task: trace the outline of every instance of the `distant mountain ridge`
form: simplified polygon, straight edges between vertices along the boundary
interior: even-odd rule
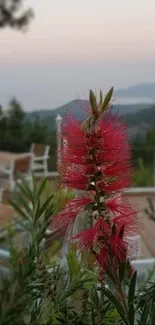
[[[115,93],[116,96],[123,97],[141,98],[146,98],[151,99],[155,101],[155,82],[149,83],[142,83],[125,88],[116,90]]]
[[[85,119],[88,115],[89,106],[89,102],[86,100],[79,99],[81,100],[73,100],[70,102],[64,105],[54,109],[48,110],[40,110],[35,112],[29,113],[29,117],[33,118],[37,115],[42,119],[47,120],[47,123],[49,118],[56,118],[57,114],[59,114],[63,117],[68,114],[69,114],[73,115],[77,117],[77,119],[81,120]],[[140,109],[144,109],[151,105],[147,104],[133,104],[121,105],[112,104],[112,109],[114,113],[118,111],[120,115],[125,115],[129,113],[134,113],[140,110]]]
[[[115,101],[112,105],[112,110],[114,113],[118,111],[119,115],[124,116],[127,123],[130,136],[133,137],[137,135],[141,135],[143,136],[150,127],[155,126],[155,83],[145,83],[133,86],[124,89],[116,90],[114,94],[114,99],[116,95],[120,97],[145,98],[152,99],[152,103],[151,105],[148,99],[148,103],[132,104],[115,104]],[[38,110],[40,111],[29,113],[29,117],[33,119],[37,115],[44,120],[45,124],[50,128],[56,127],[55,119],[58,113],[64,118],[65,115],[70,114],[76,116],[78,120],[84,120],[88,115],[89,104],[87,100],[80,99],[78,100],[73,100],[66,104],[57,108],[48,110]]]
[[[155,83],[142,83],[127,88],[115,90],[114,95],[114,99],[115,99],[116,96],[122,98],[139,98],[139,103],[133,104],[118,104],[114,101],[113,106],[113,111],[117,111],[118,110],[121,114],[136,113],[138,110],[147,108],[151,106],[151,104],[155,104]],[[62,117],[67,114],[69,114],[76,115],[78,119],[82,119],[86,117],[88,115],[87,110],[89,104],[87,100],[80,99],[78,100],[73,100],[61,106],[54,109],[40,110],[33,112],[29,114],[32,118],[37,114],[42,118],[52,117],[56,117],[57,113],[58,114],[62,115]],[[144,98],[148,99],[148,102],[140,102],[140,99],[144,99]]]

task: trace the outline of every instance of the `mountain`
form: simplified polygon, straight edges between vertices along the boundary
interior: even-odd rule
[[[155,83],[141,83],[127,88],[115,90],[114,97],[117,100],[113,102],[113,112],[119,111],[119,113],[125,115],[129,113],[135,113],[142,109],[147,109],[153,104],[155,104]],[[37,115],[42,119],[46,120],[47,124],[49,124],[51,119],[55,119],[58,113],[63,117],[67,114],[71,114],[76,116],[80,121],[87,117],[88,113],[87,112],[88,104],[87,100],[80,99],[78,100],[73,100],[66,104],[60,107],[54,109],[44,110],[38,110],[40,111],[30,113],[29,115],[32,119]],[[119,100],[124,98],[125,104],[121,102],[119,105]],[[126,104],[131,102],[132,98],[132,104]]]
[[[55,109],[47,110],[42,110],[35,112],[33,112],[29,114],[30,118],[34,119],[37,115],[38,116],[42,119],[49,125],[50,125],[51,121],[55,119],[57,115],[58,114],[59,114],[63,117],[67,114],[71,114],[77,117],[78,120],[82,120],[86,118],[88,115],[88,109],[89,105],[88,101],[84,100],[74,100],[62,106]],[[129,104],[127,105],[112,105],[112,109],[114,113],[118,111],[120,115],[125,115],[129,113],[134,113],[140,110],[140,109],[144,109],[148,107],[150,105],[148,104]]]
[[[120,97],[137,98],[139,98],[139,102],[141,98],[142,99],[147,99],[147,97],[149,101],[151,100],[155,102],[155,83],[141,83],[127,88],[121,89],[116,90],[115,92],[115,96]]]
[[[87,111],[86,111],[89,104],[88,101],[79,99],[81,100],[73,100],[66,104],[62,106],[58,107],[54,109],[46,110],[42,110],[35,112],[30,113],[30,114],[32,118],[39,114],[40,118],[46,119],[50,117],[55,118],[56,118],[57,114],[61,115],[63,117],[68,114],[76,115],[75,116],[79,119],[83,118],[82,119],[87,117],[88,114]]]
[[[155,105],[151,105],[149,108],[145,109],[138,110],[137,112],[129,114],[126,114],[125,118],[126,118],[127,123],[129,127],[141,125],[146,125],[150,126],[150,127],[155,125]]]
[[[120,116],[124,116],[124,118],[128,126],[128,133],[130,138],[135,138],[133,137],[139,136],[143,137],[146,133],[149,128],[155,125],[155,105],[137,104],[135,105],[113,105],[112,109],[115,114],[116,110]],[[87,110],[88,106],[88,102],[85,100],[73,100],[67,104],[52,110],[43,110],[32,113],[29,115],[31,119],[33,119],[38,116],[46,124],[49,129],[53,129],[56,128],[56,123],[55,119],[58,113],[63,117],[67,114],[71,114],[77,117],[78,120],[83,120],[89,115]]]

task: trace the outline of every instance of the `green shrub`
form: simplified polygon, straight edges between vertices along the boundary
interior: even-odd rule
[[[135,171],[133,179],[134,183],[135,186],[138,187],[142,187],[153,186],[153,174],[150,168],[148,168],[144,167],[144,165],[142,159],[139,159],[138,163],[138,167]]]
[[[11,228],[8,229],[6,240],[8,244],[10,255],[9,261],[10,265],[9,270],[9,276],[4,274],[0,282],[0,325],[62,325],[94,325],[98,324],[109,325],[133,325],[135,320],[139,320],[138,325],[152,325],[154,320],[154,307],[155,284],[150,282],[150,276],[148,281],[147,292],[144,284],[138,293],[136,290],[136,273],[135,271],[129,282],[128,270],[128,266],[122,265],[120,269],[120,276],[122,283],[122,287],[126,288],[126,295],[125,299],[128,312],[122,309],[122,305],[117,296],[117,290],[105,280],[104,285],[99,280],[97,268],[94,268],[94,262],[89,254],[85,252],[78,254],[76,246],[70,246],[66,260],[66,268],[62,263],[58,263],[55,257],[60,247],[57,242],[53,241],[51,246],[47,250],[46,243],[50,231],[50,237],[54,236],[54,230],[51,229],[51,221],[54,215],[59,212],[72,193],[59,190],[58,192],[53,194],[49,187],[46,179],[44,179],[38,189],[34,180],[32,189],[25,183],[18,185],[18,189],[12,203],[19,217],[14,219],[14,224],[20,226],[20,231],[28,233],[29,242],[27,248],[21,249],[15,247],[13,241],[13,237],[15,233]]]

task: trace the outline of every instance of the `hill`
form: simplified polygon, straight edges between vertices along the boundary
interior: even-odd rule
[[[155,105],[137,104],[135,105],[113,105],[112,109],[114,113],[118,111],[120,115],[125,117],[125,120],[128,126],[129,137],[134,137],[138,135],[140,136],[144,136],[146,132],[151,126],[155,125]],[[42,110],[35,112],[29,114],[30,118],[33,119],[38,115],[44,122],[48,128],[52,129],[56,127],[55,119],[58,113],[63,117],[67,114],[71,114],[76,116],[79,120],[83,120],[89,115],[87,110],[88,106],[88,102],[85,100],[73,100],[67,104],[52,110]]]
[[[145,125],[154,126],[155,124],[155,105],[153,105],[146,109],[142,109],[134,113],[128,114],[126,115],[126,119],[129,127],[134,126],[141,125]]]
[[[85,119],[88,115],[88,108],[89,106],[88,101],[84,100],[74,100],[62,106],[55,109],[47,110],[42,110],[30,113],[29,116],[33,119],[37,116],[38,116],[42,119],[44,119],[48,125],[51,121],[52,118],[52,120],[56,118],[57,114],[59,114],[63,117],[67,114],[71,114],[76,116],[78,118],[77,119],[81,120]],[[147,108],[150,104],[141,104],[115,105],[115,103],[112,107],[113,112],[114,112],[118,111],[120,115],[125,115],[129,113],[133,113],[138,111],[141,109]]]
[[[115,91],[115,95],[119,97],[137,98],[141,99],[145,98],[150,100],[155,101],[155,83],[141,83],[127,88],[121,89],[119,89]]]

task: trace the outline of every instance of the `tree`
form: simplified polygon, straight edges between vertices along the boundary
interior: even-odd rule
[[[24,140],[25,142],[24,127],[25,117],[26,115],[19,102],[14,98],[13,98],[10,103],[9,105],[7,121],[7,125],[8,133],[6,138],[7,142],[6,146],[8,146],[8,149],[11,148],[11,151],[17,152],[19,151],[20,152],[24,150]]]
[[[135,186],[140,187],[154,186],[153,185],[153,174],[150,168],[144,166],[143,160],[140,158],[139,157],[138,163],[138,167],[135,171],[135,173],[133,179]]]
[[[32,144],[32,142],[46,144],[47,142],[48,130],[46,125],[45,125],[43,120],[40,120],[40,118],[38,114],[36,114],[35,118],[32,124],[31,131],[29,133],[30,138],[31,142]]]
[[[4,149],[5,137],[7,130],[7,119],[3,110],[3,108],[0,104],[0,150],[3,150]]]
[[[9,27],[15,29],[20,29],[18,30],[24,29],[27,27],[30,21],[33,17],[34,16],[33,11],[33,10],[29,8],[27,9],[22,9],[23,0],[0,0],[0,28]]]

